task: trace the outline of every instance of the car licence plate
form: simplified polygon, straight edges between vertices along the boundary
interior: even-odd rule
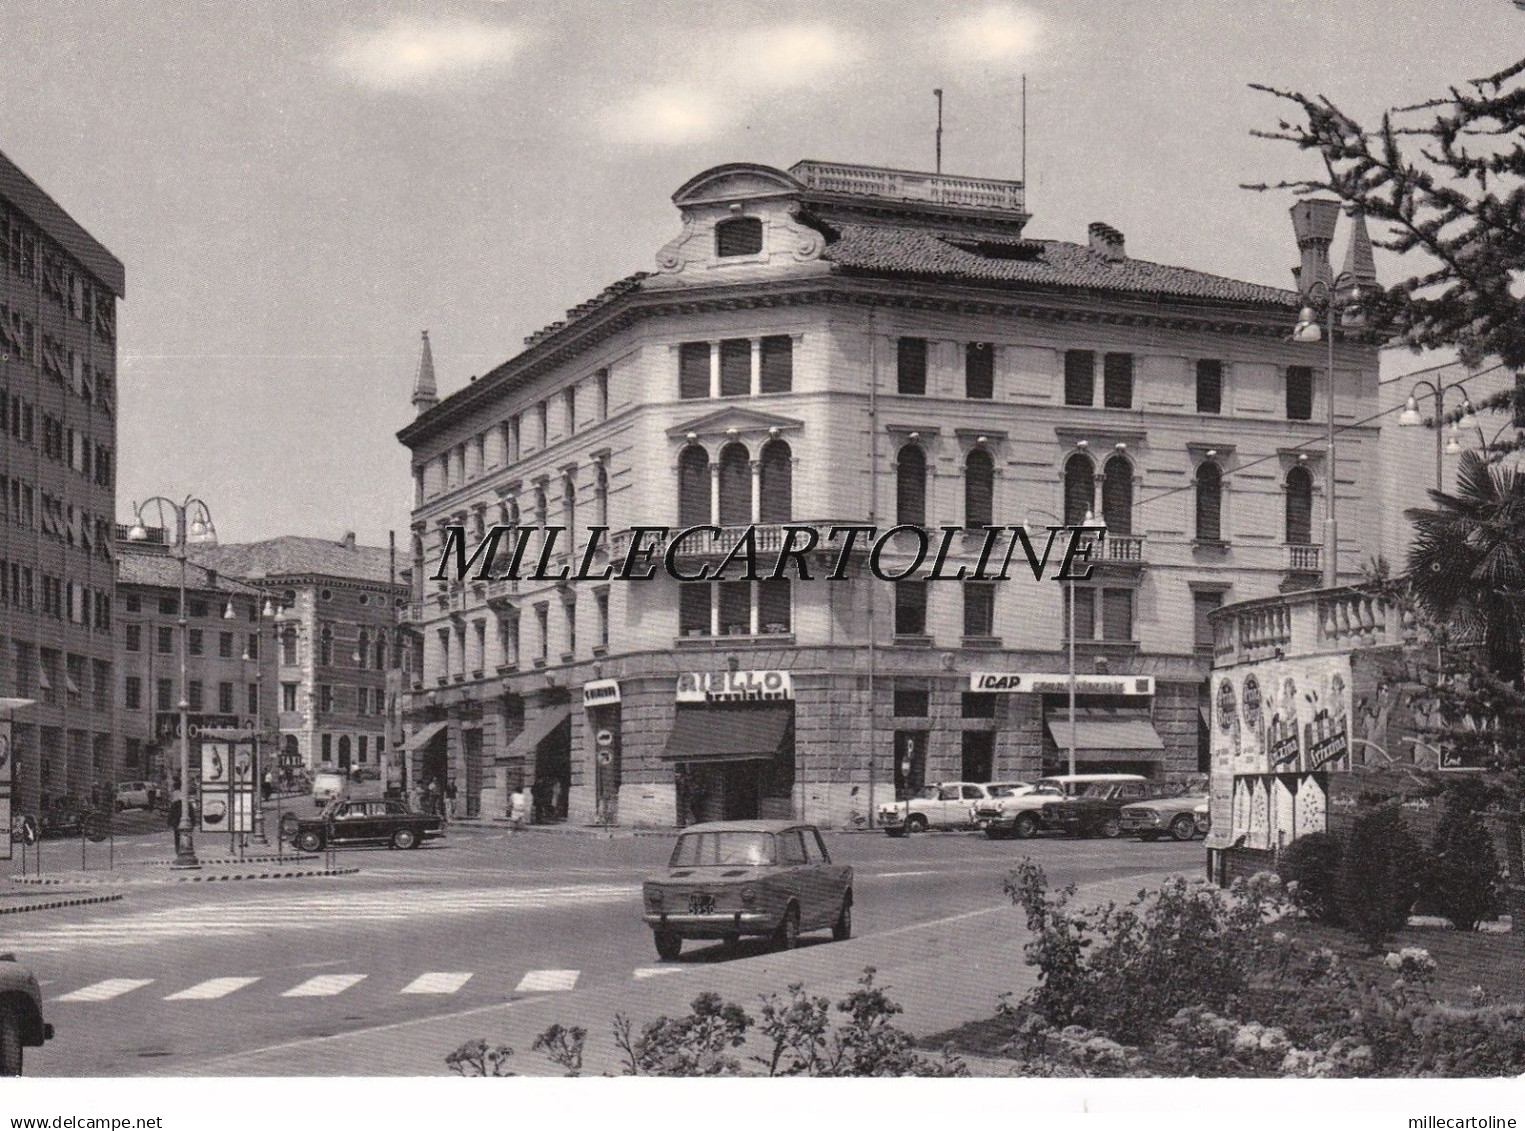
[[[689,914],[710,914],[714,912],[714,896],[707,894],[691,894],[689,898]]]

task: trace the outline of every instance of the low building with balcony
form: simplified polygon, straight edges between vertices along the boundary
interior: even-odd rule
[[[481,813],[502,815],[514,789],[528,790],[537,819],[667,826],[705,817],[784,813],[844,824],[933,780],[1030,778],[1066,767],[1073,732],[1079,768],[1180,776],[1207,767],[1209,614],[1226,601],[1269,596],[1317,583],[1324,512],[1324,350],[1290,341],[1300,302],[1294,292],[1130,257],[1121,232],[1097,222],[1079,244],[1027,237],[1022,184],[809,161],[787,171],[740,163],[702,171],[673,195],[682,231],[656,254],[655,270],[629,276],[526,340],[523,351],[441,400],[427,334],[412,397],[418,417],[398,434],[412,454],[414,486],[409,624],[423,645],[409,716],[417,742],[437,745],[459,780],[479,784]],[[592,581],[460,580],[439,569],[446,529],[568,527],[575,545],[552,562],[579,562],[589,526],[609,527],[608,557],[620,558],[638,526],[718,526],[718,537],[681,544],[683,572],[727,555],[749,527],[760,551],[781,545],[789,528],[859,524],[961,527],[946,561],[973,569],[990,525],[1028,528],[1040,555],[1050,526],[1081,522],[1090,511],[1107,524],[1091,579],[1068,586],[1013,569],[1009,581],[878,581],[854,554],[843,577],[815,579]],[[1372,342],[1342,332],[1336,345],[1341,574],[1353,577],[1375,541],[1374,498],[1376,353]],[[1078,717],[1069,726],[1069,624],[1074,624]],[[916,549],[903,534],[884,562],[900,567]]]

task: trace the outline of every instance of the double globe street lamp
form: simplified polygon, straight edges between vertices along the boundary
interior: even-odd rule
[[[181,869],[200,868],[200,863],[195,852],[190,800],[189,710],[187,668],[188,644],[188,623],[186,605],[187,575],[187,553],[189,544],[216,544],[216,533],[209,507],[199,498],[189,496],[179,504],[164,496],[155,496],[133,506],[135,522],[126,535],[129,542],[146,543],[150,537],[143,518],[144,512],[151,504],[157,508],[157,527],[164,529],[164,511],[167,507],[175,519],[174,539],[170,550],[180,563],[178,603],[180,698],[177,705],[180,743],[180,777],[181,807],[174,867]]]
[[[1464,379],[1449,383],[1442,381],[1437,382],[1421,379],[1414,384],[1398,421],[1400,427],[1424,426],[1425,422],[1418,408],[1418,395],[1422,392],[1434,400],[1435,462],[1435,487],[1437,491],[1444,490],[1443,455],[1456,455],[1463,451],[1459,432],[1477,429],[1481,438],[1482,433],[1474,415],[1472,406],[1465,392]],[[1449,433],[1442,444],[1442,434],[1445,421],[1445,398],[1447,391],[1461,391],[1463,400],[1461,417],[1450,422]]]

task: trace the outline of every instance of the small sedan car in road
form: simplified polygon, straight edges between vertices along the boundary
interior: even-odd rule
[[[384,843],[396,849],[417,848],[425,838],[441,835],[442,818],[409,810],[404,802],[393,800],[338,801],[316,819],[298,820],[292,828],[295,846],[305,852],[315,852],[329,845]]]
[[[1075,836],[1101,836],[1114,839],[1122,834],[1121,812],[1125,806],[1144,801],[1153,797],[1159,788],[1146,780],[1133,781],[1107,781],[1091,783],[1076,794],[1047,802],[1042,807],[1040,817],[1043,827]]]
[[[13,954],[2,954],[0,958],[0,1076],[21,1076],[23,1068],[24,1048],[41,1046],[53,1037],[53,1026],[43,1020],[40,986],[32,971],[17,964]]]
[[[886,802],[879,807],[879,822],[889,836],[897,837],[934,828],[966,829],[973,827],[973,814],[975,806],[991,797],[990,788],[983,784],[967,782],[946,782],[928,785],[916,796],[903,801]]]
[[[1007,792],[978,805],[975,811],[975,824],[991,839],[1030,838],[1045,830],[1044,810],[1047,805],[1077,795],[1097,783],[1133,782],[1140,783],[1146,780],[1139,774],[1093,773],[1089,774],[1059,775],[1042,778],[1029,787]]]
[[[115,807],[119,812],[131,808],[152,809],[155,805],[157,791],[153,784],[142,781],[118,782],[116,789]]]
[[[1178,841],[1191,841],[1199,832],[1196,810],[1207,803],[1205,789],[1200,792],[1194,790],[1125,805],[1120,812],[1121,829],[1124,834],[1136,835],[1142,840],[1151,841],[1167,835]]]
[[[833,863],[817,828],[791,821],[759,820],[704,823],[687,828],[677,839],[666,871],[643,883],[644,920],[653,930],[656,951],[664,962],[678,959],[685,938],[733,941],[745,936],[769,936],[779,949],[794,949],[802,932],[829,928],[836,941],[851,937],[854,875],[850,866]]]
[[[73,797],[64,797],[53,800],[40,814],[39,825],[41,838],[48,839],[77,838],[84,834],[86,821],[91,815],[91,809],[82,801]]]

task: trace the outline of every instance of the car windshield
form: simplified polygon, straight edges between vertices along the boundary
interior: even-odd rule
[[[1114,796],[1117,788],[1114,783],[1107,783],[1096,782],[1087,785],[1078,792],[1078,796],[1089,798],[1099,798],[1106,799]]]
[[[927,786],[915,795],[915,799],[934,800],[940,799],[941,791],[939,787],[935,786]]]
[[[763,865],[775,863],[775,838],[769,832],[701,832],[684,834],[676,841],[669,867],[701,867]]]

